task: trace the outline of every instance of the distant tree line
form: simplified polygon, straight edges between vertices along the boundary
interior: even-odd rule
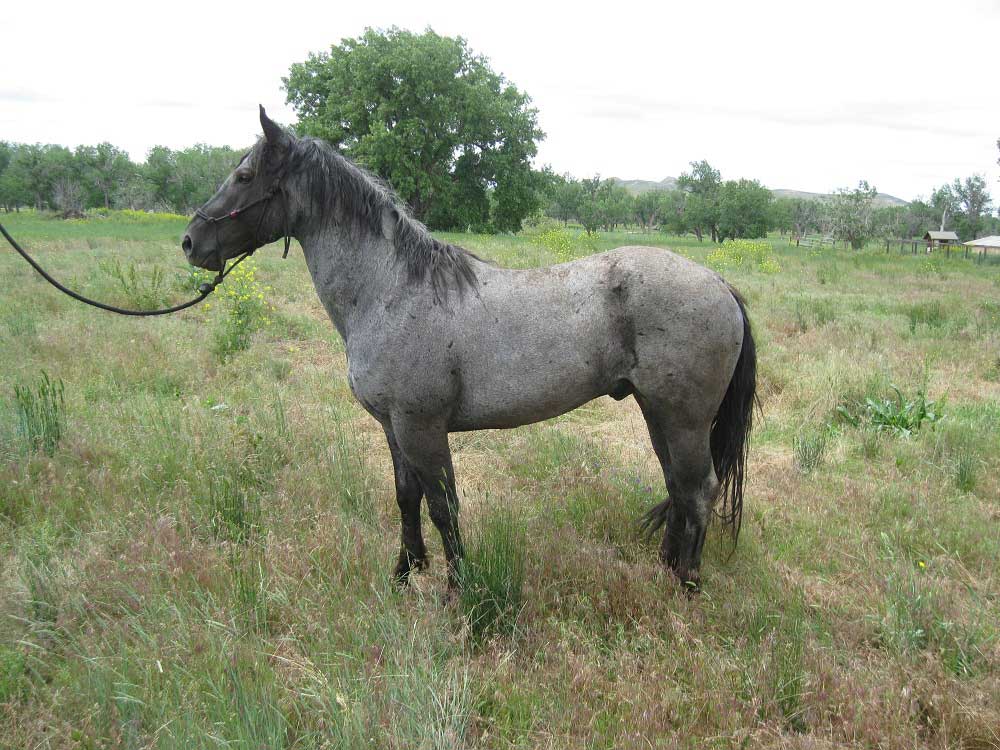
[[[544,212],[553,219],[581,224],[587,233],[627,226],[682,235],[689,234],[718,243],[726,239],[765,237],[770,230],[799,237],[814,234],[829,236],[859,248],[872,239],[918,238],[930,229],[954,230],[964,241],[989,233],[1000,233],[1000,221],[992,213],[992,203],[983,178],[977,175],[937,188],[928,199],[918,199],[906,205],[878,205],[876,189],[863,180],[854,189],[841,189],[824,198],[777,197],[755,180],[721,180],[721,173],[704,160],[690,163],[691,169],[678,177],[675,190],[654,189],[633,195],[615,180],[596,177],[578,180],[568,175],[543,174]]]
[[[67,216],[80,215],[84,210],[96,208],[124,208],[189,214],[209,198],[234,167],[242,152],[228,147],[216,147],[199,144],[183,150],[173,150],[163,146],[155,146],[148,152],[145,163],[134,163],[125,151],[109,143],[73,148],[50,144],[20,144],[0,141],[0,205],[7,213],[25,207],[57,211]]]

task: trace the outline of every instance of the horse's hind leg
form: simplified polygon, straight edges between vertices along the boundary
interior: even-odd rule
[[[401,542],[398,561],[394,571],[394,578],[401,583],[406,583],[412,569],[423,569],[427,563],[427,554],[421,530],[420,507],[424,493],[417,474],[404,458],[391,429],[385,426],[386,436],[393,463],[397,504],[400,510],[401,522]]]
[[[708,424],[694,428],[678,428],[667,423],[665,410],[659,409],[637,396],[649,429],[652,444],[662,466],[669,497],[665,503],[653,509],[650,519],[654,524],[662,521],[666,527],[661,545],[661,559],[683,583],[696,589],[700,584],[699,568],[706,531],[719,486],[715,473],[709,443],[710,428]]]

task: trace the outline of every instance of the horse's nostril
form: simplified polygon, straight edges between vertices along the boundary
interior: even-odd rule
[[[182,250],[186,253],[190,252],[192,248],[192,243],[191,239],[189,235],[185,235],[182,242]]]

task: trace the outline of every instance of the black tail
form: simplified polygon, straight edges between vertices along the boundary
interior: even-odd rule
[[[729,526],[735,543],[738,538],[741,524],[746,460],[753,419],[753,409],[756,403],[756,349],[744,301],[737,291],[730,286],[730,291],[738,304],[743,320],[744,333],[740,355],[726,393],[712,424],[710,436],[710,448],[716,475],[720,483],[721,506],[717,513],[725,525]],[[670,506],[670,497],[641,516],[640,525],[648,535],[667,523]]]
[[[753,410],[756,403],[756,349],[744,300],[731,285],[730,290],[738,305],[743,318],[743,340],[740,354],[730,383],[712,425],[710,439],[710,445],[715,471],[720,484],[721,503],[718,513],[724,524],[729,526],[735,543],[741,528],[746,460],[753,421]]]

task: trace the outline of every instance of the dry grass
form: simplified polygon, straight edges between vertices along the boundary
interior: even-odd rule
[[[523,599],[510,625],[492,636],[471,633],[459,607],[441,604],[444,582],[439,540],[425,519],[433,565],[402,593],[388,583],[399,534],[389,458],[377,426],[350,398],[341,343],[324,317],[300,258],[283,263],[264,250],[258,275],[273,289],[274,325],[256,335],[250,349],[221,362],[209,350],[222,311],[197,309],[165,321],[124,321],[76,305],[38,284],[12,256],[0,256],[5,278],[0,335],[0,747],[235,747],[542,748],[759,747],[1000,748],[1000,654],[997,562],[1000,550],[1000,385],[991,368],[1000,358],[1000,330],[993,316],[997,270],[953,258],[932,278],[912,256],[800,252],[776,242],[781,273],[735,272],[732,281],[746,293],[759,342],[763,414],[751,457],[744,533],[735,554],[719,531],[709,534],[703,596],[690,599],[657,564],[656,543],[640,536],[633,521],[664,492],[637,407],[605,398],[548,424],[453,436],[466,533],[472,539],[502,505],[525,534]],[[96,292],[115,290],[97,262],[109,258],[160,266],[175,296],[186,273],[171,241],[180,226],[118,227],[110,220],[72,235],[27,216],[10,229],[60,275]],[[945,421],[904,438],[853,427],[838,418],[837,407],[886,392],[890,382],[944,401]],[[65,427],[52,457],[25,445],[15,429],[14,384],[35,382],[41,368],[65,383]],[[522,265],[552,260],[530,238],[450,237],[502,263]],[[824,434],[823,458],[801,471],[796,439]],[[690,241],[642,235],[703,260],[710,248]],[[601,247],[635,242],[635,237],[609,236]]]

